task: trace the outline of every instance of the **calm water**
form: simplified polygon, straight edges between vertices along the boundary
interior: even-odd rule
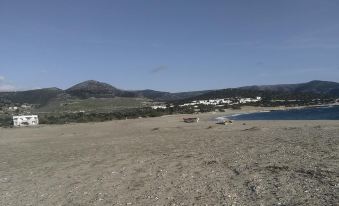
[[[249,114],[235,115],[227,118],[234,120],[339,120],[339,106],[333,106],[331,107],[320,107],[312,108],[298,109],[294,109],[282,111],[277,111],[265,112],[253,113]]]

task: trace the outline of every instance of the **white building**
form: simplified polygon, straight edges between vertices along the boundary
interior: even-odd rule
[[[191,103],[186,103],[182,105],[178,105],[181,107],[199,105],[215,105],[213,106],[219,105],[228,104],[228,105],[249,103],[252,102],[258,102],[262,100],[262,98],[261,97],[258,97],[254,98],[238,98],[230,99],[232,98],[217,99],[199,100],[192,101]]]
[[[36,115],[23,115],[21,116],[13,116],[13,124],[15,127],[28,126],[34,126],[39,124],[38,116]]]
[[[154,105],[156,106],[151,106],[152,109],[165,109],[168,107],[164,105]]]
[[[24,104],[25,105],[21,105],[21,108],[27,109],[32,107],[30,105],[26,105]]]
[[[241,98],[239,99],[239,103],[243,104],[244,103],[257,102],[261,101],[261,97],[256,97],[255,99],[251,98]]]
[[[8,110],[10,111],[14,111],[18,109],[19,108],[15,106],[13,107],[9,107]]]

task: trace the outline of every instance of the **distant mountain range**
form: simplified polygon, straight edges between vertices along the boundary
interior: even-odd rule
[[[158,91],[150,90],[138,90],[134,91],[124,90],[118,89],[109,84],[93,80],[89,80],[78,84],[64,91],[68,94],[81,98],[88,98],[92,97],[99,98],[127,97],[139,97],[146,98],[158,101],[166,101],[182,99],[186,98],[200,95],[205,93],[209,91],[188,92],[174,93]]]
[[[266,99],[286,99],[290,100],[295,99],[306,99],[331,98],[339,98],[339,83],[334,82],[314,80],[306,83],[294,84],[265,85],[248,86],[236,88],[223,89],[211,91],[195,97],[188,99],[192,100],[203,99],[221,98],[242,97],[253,97],[260,96]]]
[[[339,83],[327,81],[323,81],[316,80],[305,83],[297,84],[287,84],[271,85],[255,86],[251,86],[241,87],[240,89],[248,90],[269,91],[278,92],[309,93],[324,94],[335,95],[339,95]]]
[[[35,90],[12,92],[0,92],[0,102],[24,103],[45,105],[46,104],[54,99],[73,98],[87,99],[88,98],[107,98],[122,97],[145,98],[157,101],[176,101],[188,99],[194,99],[216,97],[227,97],[236,95],[240,96],[251,95],[258,95],[269,94],[275,96],[282,94],[303,94],[326,95],[335,97],[339,97],[339,83],[326,81],[313,81],[305,83],[297,84],[264,85],[262,86],[249,86],[231,89],[210,90],[174,93],[150,90],[138,90],[134,91],[118,89],[109,84],[93,80],[89,80],[73,86],[68,89],[64,90],[57,88],[48,88]]]

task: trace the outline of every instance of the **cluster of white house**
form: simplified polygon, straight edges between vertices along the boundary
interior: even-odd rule
[[[8,107],[8,111],[14,111],[20,108],[25,109],[29,109],[32,107],[29,105],[24,105],[26,104],[19,106],[21,107],[16,106],[12,106]]]
[[[165,105],[155,105],[150,107],[153,109],[165,109],[168,107]]]
[[[230,105],[235,104],[242,104],[254,102],[258,102],[261,101],[262,98],[261,97],[258,97],[254,98],[236,98],[232,99],[228,98],[220,99],[199,100],[192,101],[191,103],[186,103],[182,105],[180,105],[181,107],[186,106],[203,105],[219,105],[226,104]]]
[[[188,106],[192,106],[199,107],[196,105],[212,105],[216,106],[217,105],[223,105],[228,104],[226,105],[242,104],[254,102],[258,102],[262,100],[262,98],[258,96],[259,97],[253,98],[228,98],[218,99],[200,100],[195,100],[189,103],[186,103],[178,106],[183,107]],[[165,105],[155,105],[150,107],[153,109],[165,109],[168,107]],[[170,106],[173,107],[173,105]]]
[[[21,115],[19,116],[13,116],[13,126],[17,127],[28,126],[35,126],[39,124],[39,120],[37,115]]]

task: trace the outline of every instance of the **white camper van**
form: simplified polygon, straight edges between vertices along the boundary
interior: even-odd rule
[[[38,116],[36,115],[23,115],[21,116],[13,116],[13,124],[15,127],[30,126],[35,126],[39,124]]]

